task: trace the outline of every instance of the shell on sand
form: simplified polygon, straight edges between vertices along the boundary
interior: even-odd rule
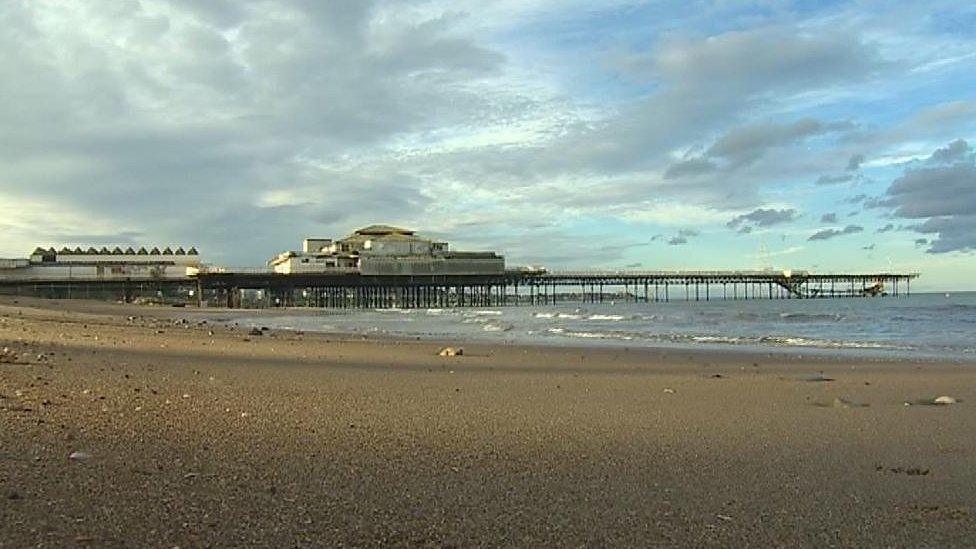
[[[933,404],[942,405],[946,405],[958,403],[956,399],[950,396],[944,396],[946,395],[937,397],[933,400]]]

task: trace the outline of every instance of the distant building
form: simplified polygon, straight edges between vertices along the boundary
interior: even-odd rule
[[[198,251],[194,248],[185,251],[181,246],[174,250],[168,247],[161,250],[155,247],[148,250],[143,247],[137,250],[130,247],[124,248],[63,248],[59,249],[37,247],[27,259],[0,260],[0,279],[12,280],[150,280],[182,279],[197,273],[201,263]]]
[[[285,274],[308,273],[355,273],[366,275],[471,275],[504,273],[504,258],[491,251],[481,252],[450,252],[448,243],[418,236],[415,231],[386,225],[372,225],[356,231],[346,238],[335,240],[324,238],[308,238],[303,241],[302,251],[291,251],[280,254],[268,262],[276,273]]]

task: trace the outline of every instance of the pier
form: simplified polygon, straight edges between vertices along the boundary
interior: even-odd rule
[[[828,274],[782,271],[588,271],[540,273],[509,271],[502,275],[426,276],[370,276],[352,273],[333,274],[202,273],[196,277],[198,305],[233,308],[250,307],[395,308],[483,307],[554,304],[563,302],[596,303],[608,301],[652,302],[765,299],[810,299],[903,296],[910,295],[912,280],[918,277],[917,273]]]
[[[365,275],[357,273],[323,274],[280,274],[261,271],[243,272],[203,272],[194,277],[174,280],[99,280],[95,279],[0,281],[0,293],[63,299],[107,299],[127,302],[138,301],[207,307],[248,308],[288,307],[351,308],[428,308],[539,305],[565,303],[705,301],[722,300],[854,298],[910,295],[912,281],[919,273],[824,274],[782,271],[618,271],[532,272],[508,271],[499,275]]]

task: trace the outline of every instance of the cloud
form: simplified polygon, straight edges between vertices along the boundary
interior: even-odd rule
[[[928,239],[924,238],[919,238],[914,241],[915,246],[917,247],[921,247],[926,245],[929,243]]]
[[[321,3],[286,0],[261,4],[148,0],[137,3],[94,1],[61,6],[39,3],[8,3],[1,8],[0,48],[8,53],[0,63],[0,95],[8,99],[0,107],[0,141],[11,144],[0,150],[0,186],[17,201],[33,200],[55,210],[72,208],[111,224],[106,233],[140,232],[162,239],[193,241],[214,258],[252,261],[274,249],[226,245],[270,230],[296,239],[304,232],[346,228],[349,213],[370,208],[373,220],[405,216],[424,184],[408,175],[388,172],[365,178],[337,161],[389,146],[396,138],[460,125],[491,124],[514,94],[485,92],[505,61],[504,56],[454,32],[459,18],[438,13],[412,18],[386,18],[377,2]],[[302,189],[305,205],[267,209],[294,189]],[[40,229],[22,236],[27,241],[45,237]],[[248,224],[246,220],[262,220],[267,226]],[[355,206],[340,212],[335,203]],[[214,225],[219,218],[229,229]]]
[[[876,230],[877,233],[884,233],[893,231],[895,228],[894,224],[890,223],[889,223]]]
[[[700,232],[698,230],[690,229],[680,229],[678,233],[667,241],[667,244],[672,246],[683,245],[687,244],[690,239],[700,236]]]
[[[821,216],[821,223],[837,223],[837,213],[826,213]]]
[[[781,149],[796,145],[810,138],[852,129],[854,124],[846,121],[836,122],[824,122],[808,118],[786,123],[773,122],[736,126],[720,137],[699,156],[684,159],[669,165],[664,174],[664,179],[700,178],[704,175],[714,174],[720,178],[727,178],[739,171],[756,163],[776,149]],[[853,176],[842,176],[849,180]]]
[[[877,246],[873,243],[862,247],[861,249],[865,251],[873,251],[875,248]]]
[[[858,171],[865,160],[865,154],[856,154],[851,156],[846,167],[846,171]]]
[[[854,124],[847,122],[833,122],[827,123],[808,118],[804,118],[791,123],[766,123],[736,128],[719,138],[705,153],[708,157],[724,159],[735,167],[754,162],[770,149],[794,144],[817,135],[852,129]]]
[[[819,178],[816,182],[817,185],[830,185],[850,182],[854,180],[854,175],[850,174],[843,174],[834,176],[824,175]]]
[[[919,221],[910,227],[914,231],[932,236],[928,241],[930,253],[976,250],[976,153],[965,140],[956,140],[944,147],[936,150],[924,161],[912,163],[891,183],[886,192],[874,205],[878,207],[891,209],[891,213],[894,217]]]
[[[839,236],[859,233],[863,231],[863,227],[856,225],[849,225],[842,229],[824,229],[815,233],[808,238],[809,241],[828,240]]]
[[[763,228],[771,227],[780,224],[792,222],[798,218],[797,211],[791,208],[787,209],[758,208],[747,214],[738,215],[733,218],[726,224],[728,228],[733,229],[748,226]]]
[[[673,164],[668,167],[664,174],[664,179],[672,179],[695,176],[712,172],[719,168],[714,162],[705,158],[692,158],[690,159],[681,161]]]
[[[939,165],[952,164],[972,160],[973,151],[965,140],[959,139],[948,144],[946,147],[940,148],[933,152],[926,163]]]
[[[438,232],[448,238],[566,263],[590,256],[595,262],[626,262],[619,248],[578,250],[578,239],[554,237],[579,226],[592,235],[616,226],[599,240],[611,247],[631,245],[630,235],[664,233],[660,240],[695,238],[675,232],[680,226],[712,227],[784,196],[814,202],[805,186],[868,150],[873,160],[905,142],[924,142],[917,132],[940,131],[956,116],[955,137],[972,101],[946,103],[921,114],[917,102],[898,106],[910,119],[902,125],[863,106],[865,96],[881,110],[914,61],[890,46],[887,23],[844,24],[786,9],[733,20],[708,20],[696,10],[675,10],[674,18],[646,25],[613,9],[644,16],[658,7],[539,2],[480,5],[474,2],[360,2],[139,0],[89,0],[79,3],[9,2],[0,7],[0,97],[0,192],[12,207],[0,235],[2,250],[17,250],[77,232],[92,238],[147,238],[198,245],[211,261],[254,265],[309,234],[340,235],[363,223],[386,221]],[[568,32],[593,36],[593,20],[634,22],[629,32],[595,33],[606,38],[584,44],[584,59],[566,52]],[[759,218],[738,222],[740,233],[774,225]],[[611,69],[598,61],[618,52],[628,60]],[[917,227],[936,228],[935,218],[918,218]],[[946,94],[914,93],[926,101]]]
[[[638,52],[627,64],[630,78],[655,90],[637,101],[622,105],[614,115],[596,124],[583,125],[529,155],[511,154],[508,169],[530,178],[569,172],[611,174],[645,174],[641,183],[613,193],[621,198],[653,195],[665,198],[683,197],[701,205],[727,210],[753,207],[760,202],[758,187],[783,176],[783,167],[792,165],[785,152],[809,140],[839,135],[854,128],[853,121],[823,121],[806,115],[792,120],[779,116],[763,120],[741,114],[770,107],[772,99],[866,81],[891,67],[872,45],[850,30],[828,29],[807,32],[785,25],[726,32],[704,38],[670,33],[657,42],[650,53]],[[682,146],[687,150],[704,149],[704,153],[673,161],[674,148]],[[585,204],[593,200],[590,192],[573,193],[578,203]],[[737,175],[734,191],[728,184],[732,174]]]

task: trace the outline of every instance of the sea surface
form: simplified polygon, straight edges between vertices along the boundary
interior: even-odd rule
[[[600,346],[611,345],[631,347],[733,348],[843,354],[967,361],[976,361],[976,292],[944,294],[915,294],[911,296],[806,300],[771,300],[649,303],[615,302],[484,308],[341,310],[302,309],[271,314],[239,311],[221,313],[225,322],[279,329],[445,340],[541,344],[567,346]]]

